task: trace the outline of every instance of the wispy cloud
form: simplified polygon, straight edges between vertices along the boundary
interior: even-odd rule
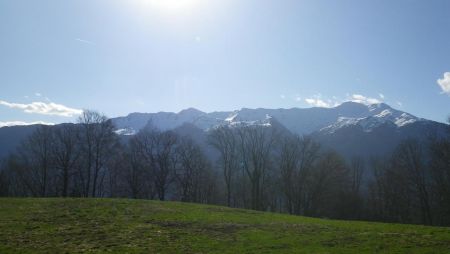
[[[16,121],[8,121],[6,122],[0,122],[0,128],[3,127],[15,126],[20,125],[33,125],[37,124],[46,125],[54,125],[54,123],[52,123],[41,121],[30,122]]]
[[[350,101],[351,101],[368,105],[373,104],[377,104],[382,102],[379,99],[367,97],[363,95],[359,94],[353,94],[349,100]]]
[[[74,39],[77,41],[85,44],[96,45],[94,42],[87,40],[79,38]]]
[[[384,95],[380,93],[379,95],[380,99],[368,97],[360,94],[346,94],[346,98],[345,99],[341,99],[335,96],[332,96],[331,99],[325,97],[325,99],[321,94],[317,94],[303,100],[308,104],[308,105],[316,107],[324,107],[326,108],[335,107],[345,102],[351,101],[368,105],[382,103],[383,101]]]
[[[315,107],[322,107],[327,108],[331,107],[331,104],[323,100],[316,98],[306,98],[305,101],[308,104]]]
[[[49,103],[43,102],[33,102],[28,104],[14,103],[9,102],[0,100],[0,105],[15,109],[20,109],[27,113],[41,114],[46,115],[50,115],[68,117],[72,117],[81,114],[83,110],[68,107],[63,105],[50,102]]]
[[[37,93],[36,91],[35,96],[40,97],[42,96],[42,94],[38,92]]]
[[[385,99],[385,95],[381,93],[379,93],[379,95],[380,99],[384,100]]]
[[[450,95],[450,72],[445,72],[442,79],[438,79],[437,82],[440,87],[442,91],[442,93],[446,93],[446,94]]]

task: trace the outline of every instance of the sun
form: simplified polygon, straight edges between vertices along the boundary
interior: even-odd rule
[[[197,5],[200,0],[141,0],[143,4],[144,4],[152,8],[162,10],[160,11],[174,12],[187,11],[194,7],[196,5]]]

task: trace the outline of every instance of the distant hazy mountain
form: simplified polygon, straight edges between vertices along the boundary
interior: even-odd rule
[[[9,153],[14,151],[26,137],[32,133],[39,125],[27,125],[25,126],[16,126],[4,127],[0,128],[0,159],[6,157]]]
[[[333,148],[348,158],[356,155],[367,157],[388,154],[402,139],[411,138],[418,138],[424,140],[431,135],[445,136],[447,125],[440,123],[416,117],[408,113],[394,109],[384,103],[368,105],[352,102],[346,102],[334,108],[317,108],[265,109],[261,108],[255,109],[244,108],[236,111],[207,113],[191,108],[176,113],[170,112],[148,113],[133,113],[123,117],[113,118],[112,120],[116,127],[116,133],[124,136],[133,135],[146,126],[150,124],[162,130],[173,130],[182,135],[192,137],[206,147],[207,133],[211,128],[221,125],[243,125],[261,124],[276,127],[290,133],[300,135],[310,135],[323,144],[324,148]],[[35,127],[31,126],[0,127],[0,156],[4,155],[13,148]]]
[[[347,102],[333,108],[308,108],[302,109],[298,108],[286,109],[249,109],[245,108],[235,111],[206,113],[192,108],[176,113],[167,112],[151,113],[133,113],[125,117],[114,118],[113,121],[117,127],[118,133],[125,134],[132,134],[138,131],[150,122],[155,126],[162,130],[174,129],[186,123],[190,123],[205,131],[215,126],[222,125],[248,124],[261,123],[271,118],[275,118],[280,123],[293,133],[301,135],[308,134],[319,131],[323,132],[332,133],[341,128],[354,125],[359,125],[363,127],[365,131],[369,131],[385,123],[391,123],[399,127],[406,126],[413,123],[427,120],[418,118],[410,114],[396,110],[383,103],[379,104],[368,105],[352,102]]]
[[[424,141],[429,137],[434,135],[439,137],[445,134],[447,125],[416,117],[408,113],[394,109],[384,103],[368,105],[354,102],[346,102],[334,108],[308,108],[302,109],[298,108],[286,109],[249,109],[245,108],[235,111],[206,113],[192,108],[176,113],[161,112],[157,113],[134,113],[127,116],[113,119],[118,129],[118,133],[129,135],[135,133],[150,122],[155,126],[163,130],[174,129],[185,129],[180,127],[189,122],[190,129],[196,127],[195,136],[202,130],[206,133],[210,128],[221,125],[254,124],[271,124],[275,121],[293,134],[304,135],[310,135],[320,142],[324,147],[336,150],[348,158],[355,156],[371,157],[376,156],[382,156],[390,153],[401,140],[409,138],[417,138]],[[188,131],[184,130],[186,136]],[[203,137],[200,142],[204,141]]]

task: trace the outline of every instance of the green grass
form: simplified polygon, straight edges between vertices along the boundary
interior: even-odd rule
[[[431,227],[407,225],[326,220],[213,206],[169,202],[117,199],[21,199],[2,198],[0,202],[0,253],[73,253],[82,252],[101,253],[105,252],[126,253],[409,253],[450,253],[450,228]]]

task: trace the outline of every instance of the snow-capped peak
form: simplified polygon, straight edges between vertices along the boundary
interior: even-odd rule
[[[365,132],[369,132],[378,127],[385,124],[391,124],[397,127],[402,127],[420,120],[422,120],[410,114],[400,111],[391,108],[385,104],[374,104],[369,106],[369,111],[373,112],[382,110],[381,112],[371,115],[364,117],[355,118],[349,117],[339,117],[337,121],[334,123],[319,130],[322,132],[334,133],[339,129],[343,127],[352,126],[360,126]]]

